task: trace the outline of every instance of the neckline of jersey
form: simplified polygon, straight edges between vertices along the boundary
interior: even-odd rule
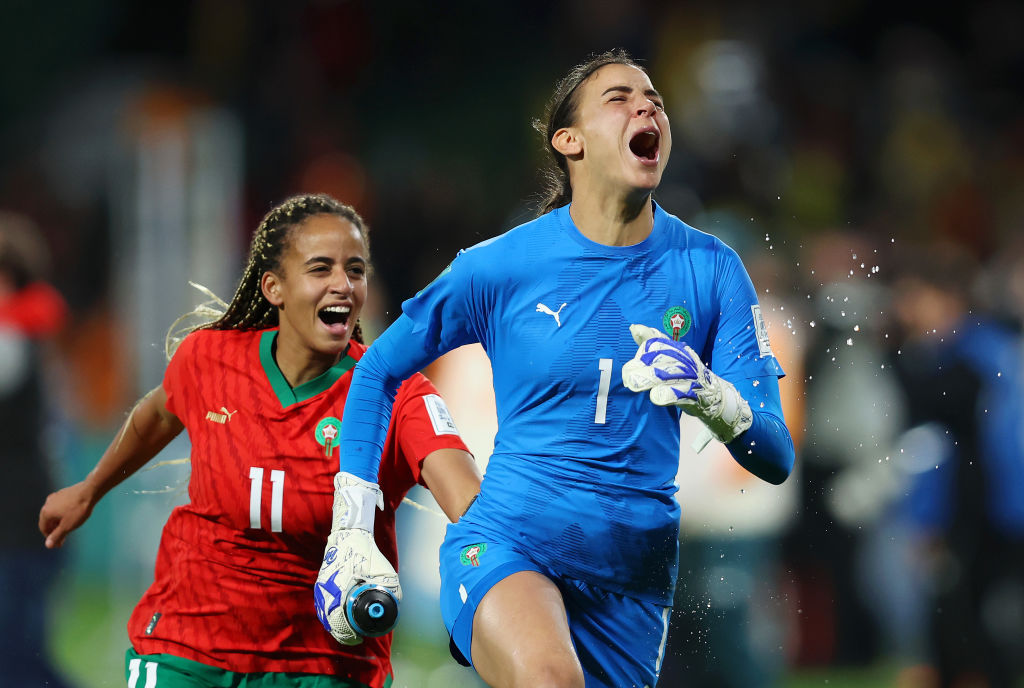
[[[345,353],[336,364],[317,377],[294,388],[290,386],[277,364],[273,354],[273,346],[278,332],[277,328],[263,332],[260,338],[259,353],[261,364],[272,388],[283,408],[305,401],[327,390],[341,377],[356,365],[356,360],[350,356],[351,344],[346,348]]]
[[[585,236],[576,226],[570,214],[571,203],[554,210],[555,215],[567,235],[590,252],[595,252],[614,257],[621,257],[641,254],[662,248],[665,234],[664,228],[667,216],[664,210],[652,199],[654,220],[651,232],[644,240],[635,244],[624,246],[612,246],[593,241]]]

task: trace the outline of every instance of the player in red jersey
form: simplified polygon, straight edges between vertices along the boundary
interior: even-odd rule
[[[156,563],[155,580],[130,616],[126,676],[130,688],[154,685],[176,688],[239,684],[268,688],[279,685],[382,688],[391,684],[390,635],[366,638],[361,645],[341,646],[320,626],[310,597],[332,521],[333,477],[338,470],[338,435],[353,368],[365,351],[357,321],[367,293],[368,248],[365,225],[354,210],[325,195],[293,197],[269,212],[253,238],[249,263],[231,303],[220,318],[189,333],[172,356],[162,384],[137,403],[121,431],[84,481],[49,495],[39,517],[47,547],[60,547],[68,533],[85,521],[100,498],[151,459],[185,428],[192,443],[188,504],[175,508],[164,528]],[[418,373],[404,382],[396,399],[380,479],[385,508],[376,512],[376,543],[396,568],[395,510],[414,483],[425,483],[449,518],[456,522],[478,491],[481,476],[432,384]]]

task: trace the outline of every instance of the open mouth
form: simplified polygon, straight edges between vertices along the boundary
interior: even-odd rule
[[[352,309],[348,306],[328,306],[318,311],[318,317],[324,324],[330,326],[347,324]]]
[[[657,131],[650,130],[640,132],[632,137],[629,143],[629,147],[632,153],[642,160],[653,162],[657,160],[658,156],[660,137]]]

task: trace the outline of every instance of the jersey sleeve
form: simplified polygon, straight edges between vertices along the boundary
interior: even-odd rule
[[[373,482],[377,481],[381,456],[397,390],[401,382],[443,354],[461,345],[476,342],[486,308],[475,295],[474,275],[467,251],[461,251],[454,261],[429,285],[403,304],[403,313],[373,344],[357,364],[347,398],[341,433],[341,470]]]
[[[716,262],[715,296],[720,313],[709,361],[712,372],[733,383],[752,410],[752,426],[727,447],[737,462],[755,475],[773,484],[780,484],[791,473],[795,457],[793,442],[783,417],[778,382],[785,374],[771,350],[767,330],[753,284],[736,252],[724,244],[719,244]]]
[[[187,390],[191,389],[193,385],[190,381],[194,378],[193,364],[197,340],[201,336],[198,331],[188,334],[177,348],[166,368],[163,380],[163,387],[167,398],[166,409],[175,416],[184,422],[188,403],[186,398]]]
[[[460,251],[450,265],[429,285],[402,304],[403,312],[411,321],[416,334],[433,359],[459,346],[482,341],[483,327],[487,310],[481,287],[484,274],[476,274],[473,267],[477,253],[472,249]]]
[[[718,254],[714,296],[719,306],[719,319],[708,361],[716,374],[735,383],[741,380],[763,376],[783,377],[785,373],[771,350],[766,325],[761,313],[754,287],[739,257],[734,250],[721,243]]]
[[[423,374],[416,373],[403,383],[397,394],[392,417],[392,431],[396,439],[397,460],[404,463],[416,483],[423,484],[420,475],[424,459],[431,453],[440,449],[456,449],[468,452],[445,402],[431,382]]]

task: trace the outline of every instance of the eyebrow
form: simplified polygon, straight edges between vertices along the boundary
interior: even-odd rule
[[[311,265],[317,263],[334,263],[333,259],[327,256],[312,256],[304,262],[304,265]]]
[[[615,92],[632,93],[634,89],[632,87],[624,85],[616,85],[608,88],[602,93],[602,97],[610,92]],[[643,91],[645,95],[656,97],[660,99],[662,98],[661,94],[656,90],[651,88]]]
[[[332,264],[336,261],[332,258],[327,256],[313,256],[305,261],[303,265],[309,265],[317,263],[327,263]],[[365,265],[367,261],[363,257],[357,256],[352,256],[344,262],[347,264],[360,263]]]

